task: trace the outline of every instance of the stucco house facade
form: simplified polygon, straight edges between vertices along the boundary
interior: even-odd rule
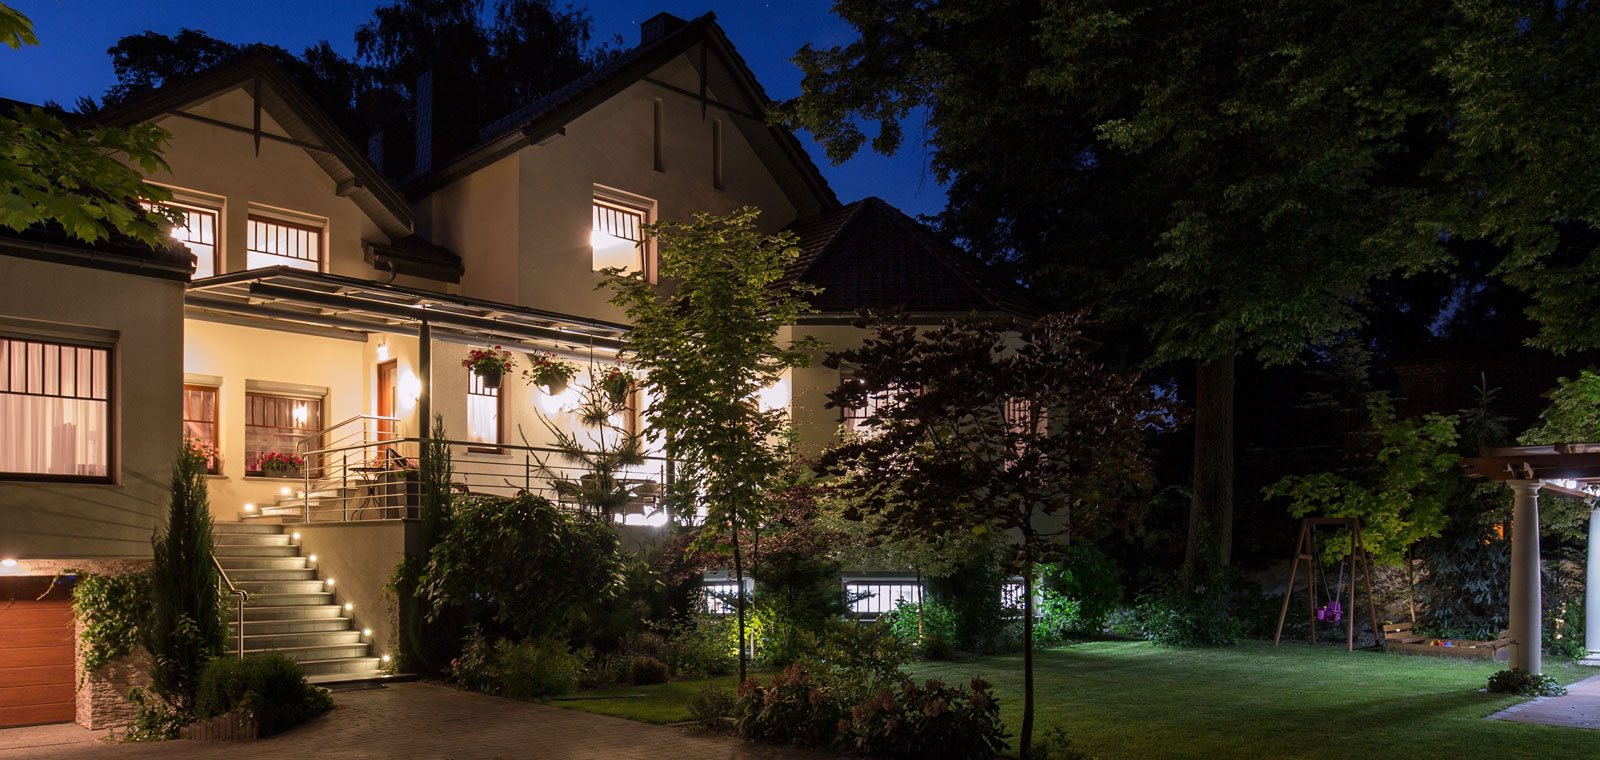
[[[645,23],[641,43],[605,67],[484,128],[478,144],[456,156],[434,156],[419,130],[417,171],[399,180],[385,176],[268,58],[248,56],[98,116],[109,123],[154,122],[170,132],[167,170],[148,179],[170,189],[185,218],[169,250],[151,251],[129,243],[88,246],[37,230],[0,235],[0,600],[35,601],[29,617],[0,612],[0,726],[70,720],[99,725],[117,718],[83,706],[72,654],[72,618],[50,580],[65,571],[116,572],[149,559],[151,534],[165,509],[167,476],[181,435],[211,449],[209,488],[220,564],[234,588],[248,593],[242,648],[284,651],[321,683],[380,677],[395,645],[396,621],[382,591],[393,567],[414,545],[416,443],[443,421],[460,490],[493,494],[542,489],[554,464],[552,429],[577,430],[574,389],[531,385],[509,375],[496,387],[461,364],[473,348],[504,347],[523,367],[547,353],[599,373],[614,365],[628,325],[598,286],[604,267],[636,268],[655,278],[653,252],[640,243],[639,225],[756,206],[764,229],[794,231],[803,251],[793,276],[823,288],[814,312],[787,331],[846,347],[861,337],[849,323],[857,309],[899,307],[928,320],[964,313],[1031,314],[1026,297],[880,199],[841,204],[791,133],[764,119],[769,100],[712,15],[687,21],[663,14]],[[762,401],[789,409],[804,446],[816,451],[850,421],[825,403],[840,374],[818,364],[786,376]],[[626,473],[633,497],[617,519],[624,531],[645,535],[667,522],[660,497],[671,464],[655,455]],[[636,427],[649,400],[635,390],[619,425]]]

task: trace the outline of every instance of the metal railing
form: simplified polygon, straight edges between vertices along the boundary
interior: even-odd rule
[[[237,640],[238,657],[242,660],[245,656],[245,619],[244,615],[246,603],[249,595],[247,591],[237,588],[231,580],[213,551],[210,556],[215,569],[218,574],[218,588],[219,594],[224,593],[237,597],[237,607],[235,625],[235,633]]]
[[[510,497],[525,493],[537,494],[570,509],[601,511],[626,524],[664,524],[671,470],[665,458],[652,456],[616,469],[608,477],[556,448],[447,440],[452,472],[451,485],[455,493]],[[344,435],[346,443],[299,451],[303,461],[303,490],[294,496],[299,518],[305,522],[334,522],[418,518],[423,500],[420,461],[423,439],[403,437],[376,439],[372,436]],[[375,419],[360,416],[346,423]]]

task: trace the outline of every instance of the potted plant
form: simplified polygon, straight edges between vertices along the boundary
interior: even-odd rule
[[[599,380],[598,386],[612,404],[619,407],[624,404],[635,383],[635,379],[632,374],[615,366],[606,368]]]
[[[260,467],[263,474],[269,477],[297,477],[303,462],[300,456],[290,453],[269,452],[260,459]]]
[[[540,386],[549,394],[554,395],[564,392],[568,383],[578,372],[578,366],[558,358],[552,353],[539,351],[528,354],[531,367],[523,372],[524,377],[529,383]]]
[[[515,366],[510,352],[497,345],[488,349],[471,349],[462,363],[481,379],[486,388],[495,389],[499,388],[504,374]]]

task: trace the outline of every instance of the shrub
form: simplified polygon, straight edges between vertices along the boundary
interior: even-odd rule
[[[651,629],[661,636],[662,642],[660,657],[668,666],[671,673],[677,678],[722,676],[733,672],[737,664],[738,642],[735,622],[731,616],[718,616],[700,611],[678,621],[654,624]]]
[[[1554,680],[1551,676],[1519,670],[1500,670],[1489,677],[1487,688],[1492,692],[1533,697],[1540,696],[1560,696],[1567,694],[1567,689]]]
[[[284,731],[332,709],[333,703],[328,691],[309,684],[297,663],[282,654],[274,652],[242,659],[217,658],[210,661],[202,672],[196,703],[196,717],[208,718],[242,708],[254,714],[263,736]]]
[[[585,666],[580,682],[583,687],[588,688],[624,683],[629,680],[634,657],[623,654],[592,654],[584,658]]]
[[[1230,612],[1231,591],[1224,573],[1216,573],[1204,578],[1196,578],[1186,572],[1158,584],[1153,591],[1141,596],[1135,607],[1135,625],[1140,634],[1153,642],[1180,647],[1230,646],[1236,642],[1241,633],[1241,626]]]
[[[1087,623],[1082,618],[1082,604],[1048,588],[1040,590],[1040,601],[1037,607],[1037,619],[1032,633],[1035,643],[1045,643],[1066,640],[1075,634],[1095,632],[1085,630]]]
[[[773,677],[769,685],[763,686],[754,678],[747,679],[738,688],[734,711],[735,731],[740,737],[775,744],[792,744],[807,747],[827,748],[833,745],[846,713],[837,700],[822,685],[815,682],[804,666],[797,663],[787,667]]]
[[[901,681],[898,690],[883,687],[878,693],[852,708],[849,719],[841,721],[840,730],[848,735],[846,741],[856,750],[875,758],[936,759],[993,758],[1008,747],[998,705],[984,680],[974,678],[970,690],[949,686],[934,678],[919,686],[908,679]]]
[[[518,699],[542,699],[574,691],[578,686],[584,667],[583,659],[570,651],[563,639],[548,637],[516,643],[504,639],[491,644],[480,632],[474,632],[466,638],[462,653],[452,664],[452,675],[457,684],[466,689]]]
[[[735,705],[735,693],[731,690],[708,685],[690,699],[687,706],[692,718],[708,729],[719,730],[726,728],[727,720],[733,713]]]
[[[994,556],[979,556],[965,563],[949,576],[928,578],[927,591],[933,602],[949,609],[954,617],[954,629],[948,637],[951,644],[960,650],[989,652],[1004,649],[1011,643],[1014,632],[1008,613],[1002,602],[1001,590],[1008,577],[1000,568]]]
[[[923,603],[911,603],[902,599],[897,601],[896,607],[880,616],[880,620],[886,623],[897,638],[908,645],[925,649],[929,640],[937,638],[947,645],[956,638],[957,622],[955,613],[951,608],[924,596]],[[919,609],[921,613],[920,641],[919,636]],[[922,656],[928,656],[925,651]]]
[[[1118,581],[1118,565],[1094,545],[1086,542],[1074,542],[1061,563],[1046,567],[1041,579],[1046,599],[1051,592],[1075,603],[1074,615],[1066,621],[1065,632],[1073,634],[1097,634],[1103,631],[1107,615],[1122,601],[1123,590]]]
[[[85,624],[78,643],[84,677],[117,659],[129,655],[139,642],[139,626],[147,620],[150,613],[150,578],[141,572],[115,576],[97,575],[82,575],[73,590],[72,600],[75,616]]]
[[[811,676],[838,698],[848,703],[860,701],[883,687],[893,685],[903,678],[900,668],[912,659],[912,650],[895,636],[887,623],[862,624],[857,622],[837,619],[828,624],[809,654],[801,661]]]
[[[930,660],[946,660],[953,659],[955,655],[955,649],[944,636],[933,635],[926,638],[923,643],[921,653],[924,658]]]
[[[669,673],[667,665],[654,657],[639,656],[633,658],[631,665],[631,683],[635,685],[649,685],[665,683],[669,680]]]

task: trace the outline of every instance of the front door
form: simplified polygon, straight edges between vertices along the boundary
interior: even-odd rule
[[[377,365],[377,415],[381,417],[396,417],[397,371],[397,360],[391,359]],[[392,440],[398,437],[397,423],[381,419],[378,423],[378,436],[380,441]]]

